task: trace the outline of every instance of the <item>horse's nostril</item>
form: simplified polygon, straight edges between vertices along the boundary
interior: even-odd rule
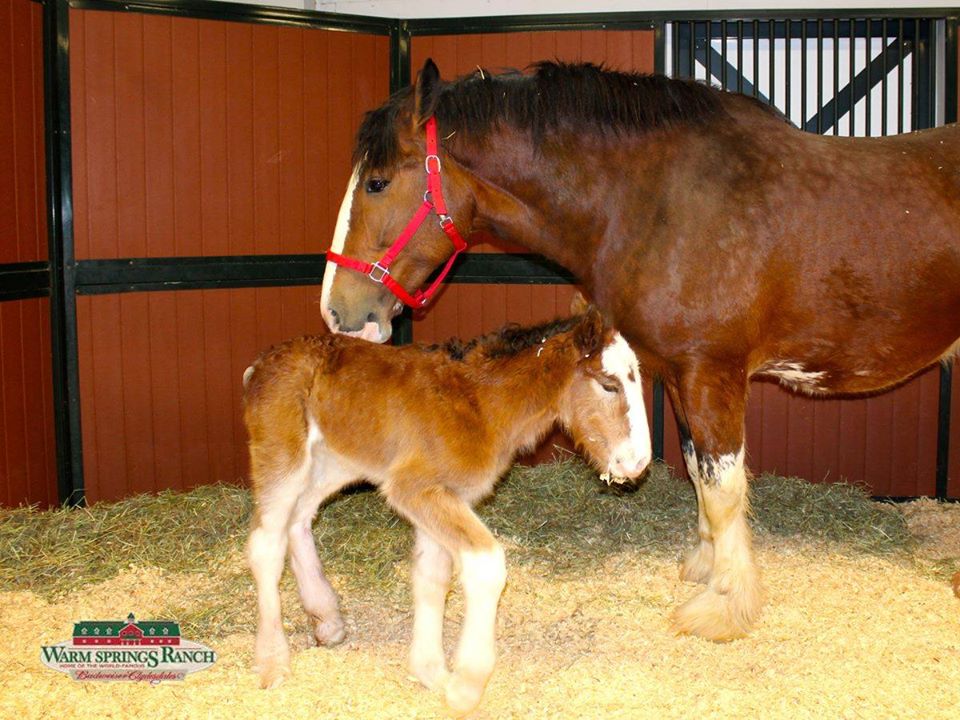
[[[329,313],[331,317],[334,321],[339,322],[339,316],[338,312],[334,309],[330,307],[329,312]]]
[[[366,318],[366,322],[371,322],[375,323],[377,321],[376,316],[374,312],[369,312]]]

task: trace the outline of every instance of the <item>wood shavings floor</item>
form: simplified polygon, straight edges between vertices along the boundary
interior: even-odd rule
[[[499,630],[500,661],[476,718],[870,718],[960,718],[960,604],[947,583],[898,558],[843,556],[770,537],[757,545],[767,596],[766,611],[751,637],[724,646],[671,634],[667,620],[673,607],[696,592],[696,586],[678,581],[676,564],[630,552],[607,556],[595,571],[574,581],[558,579],[539,567],[512,568],[501,608]],[[220,653],[217,665],[182,682],[152,686],[122,683],[79,683],[40,664],[40,646],[67,639],[75,620],[122,617],[132,610],[147,619],[169,593],[194,594],[203,584],[202,576],[165,574],[153,569],[133,568],[120,576],[51,605],[27,591],[0,594],[0,718],[327,718],[374,719],[443,717],[441,699],[408,680],[405,664],[411,610],[400,605],[376,606],[342,598],[350,633],[347,643],[332,650],[307,647],[301,616],[287,618],[293,630],[293,677],[276,691],[260,691],[250,670],[252,635],[238,635],[208,642]],[[960,556],[960,507],[917,503],[905,510],[910,523],[926,541],[918,551],[932,559]],[[460,598],[452,596],[448,636],[455,632]]]

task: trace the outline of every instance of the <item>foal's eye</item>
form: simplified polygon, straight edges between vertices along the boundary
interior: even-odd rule
[[[616,393],[619,391],[619,387],[617,384],[602,380],[598,380],[598,384],[600,385],[603,390],[609,393]]]
[[[366,181],[366,192],[372,194],[381,192],[389,185],[390,181],[386,179],[374,177]]]

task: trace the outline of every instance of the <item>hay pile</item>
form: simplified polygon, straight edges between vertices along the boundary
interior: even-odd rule
[[[758,554],[768,593],[767,611],[751,638],[723,646],[670,634],[669,611],[697,590],[677,579],[676,562],[694,536],[695,504],[691,488],[661,467],[632,495],[605,486],[577,461],[514,470],[481,513],[507,548],[510,576],[500,612],[500,663],[477,717],[571,718],[594,717],[956,717],[960,698],[960,604],[950,592],[950,576],[960,571],[960,507],[921,501],[900,508],[871,502],[855,488],[762,476],[752,484]],[[408,582],[409,529],[372,492],[350,492],[322,508],[314,528],[331,579],[341,593],[350,638],[334,651],[307,647],[305,623],[289,573],[283,583],[285,619],[295,653],[292,680],[274,692],[260,692],[249,669],[255,620],[253,586],[242,557],[250,510],[248,493],[232,486],[213,486],[178,495],[170,492],[82,510],[41,513],[29,510],[0,511],[0,654],[0,717],[228,717],[399,718],[439,716],[441,700],[407,680],[405,658],[411,618]],[[131,610],[141,617],[179,620],[185,636],[213,646],[221,655],[216,665],[178,685],[79,684],[39,664],[39,647],[68,638],[74,620],[122,618]],[[461,598],[452,594],[448,637],[453,639]]]

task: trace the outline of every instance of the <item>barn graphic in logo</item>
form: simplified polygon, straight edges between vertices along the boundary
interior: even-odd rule
[[[74,680],[123,680],[157,683],[167,680],[183,680],[188,674],[208,668],[216,661],[216,652],[207,646],[182,638],[178,623],[170,621],[138,621],[131,612],[125,621],[82,621],[75,623],[72,639],[55,645],[42,647],[41,660],[48,667],[69,674]]]

